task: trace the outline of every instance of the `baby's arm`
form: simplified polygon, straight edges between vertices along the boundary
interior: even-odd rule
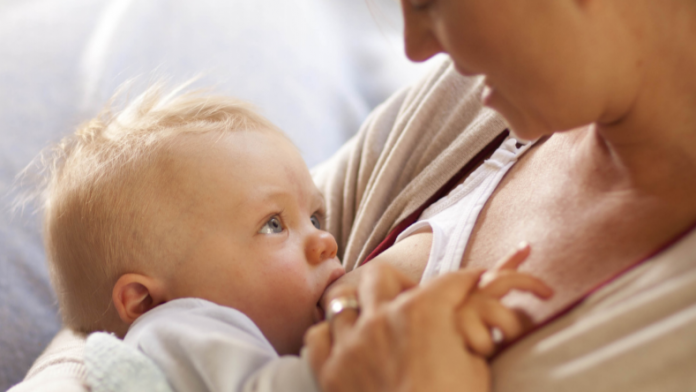
[[[320,392],[313,373],[306,358],[288,355],[270,361],[246,380],[243,389],[239,392]]]

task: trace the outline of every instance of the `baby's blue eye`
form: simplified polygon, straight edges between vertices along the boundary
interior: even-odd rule
[[[283,226],[278,216],[274,216],[267,221],[259,231],[259,233],[264,234],[275,234],[283,232]]]
[[[318,229],[321,229],[321,224],[318,217],[316,215],[312,215],[310,219],[314,227]]]

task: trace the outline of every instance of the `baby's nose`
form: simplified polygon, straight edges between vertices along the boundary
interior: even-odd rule
[[[306,246],[306,258],[310,264],[318,264],[326,260],[336,257],[337,249],[337,244],[333,236],[329,233],[324,231],[316,230],[309,236]]]

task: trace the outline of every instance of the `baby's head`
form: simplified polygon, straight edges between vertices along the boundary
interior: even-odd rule
[[[176,298],[197,297],[240,310],[252,319],[280,353],[298,352],[305,330],[318,319],[317,304],[325,288],[344,272],[336,257],[336,241],[323,227],[324,202],[296,148],[279,130],[244,104],[228,98],[189,94],[162,99],[156,87],[143,94],[118,115],[104,114],[79,129],[56,147],[45,199],[45,243],[65,325],[82,332],[105,330],[122,335],[136,318],[153,307]]]

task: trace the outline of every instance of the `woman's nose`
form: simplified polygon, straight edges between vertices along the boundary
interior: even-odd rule
[[[413,10],[407,0],[402,0],[402,10],[404,18],[404,29],[405,51],[408,58],[413,61],[417,62],[424,61],[443,51],[443,49],[431,29],[429,17],[426,12]]]
[[[333,236],[328,232],[319,230],[315,230],[308,238],[306,246],[306,258],[310,264],[318,264],[326,260],[335,258],[337,253],[337,244]]]

